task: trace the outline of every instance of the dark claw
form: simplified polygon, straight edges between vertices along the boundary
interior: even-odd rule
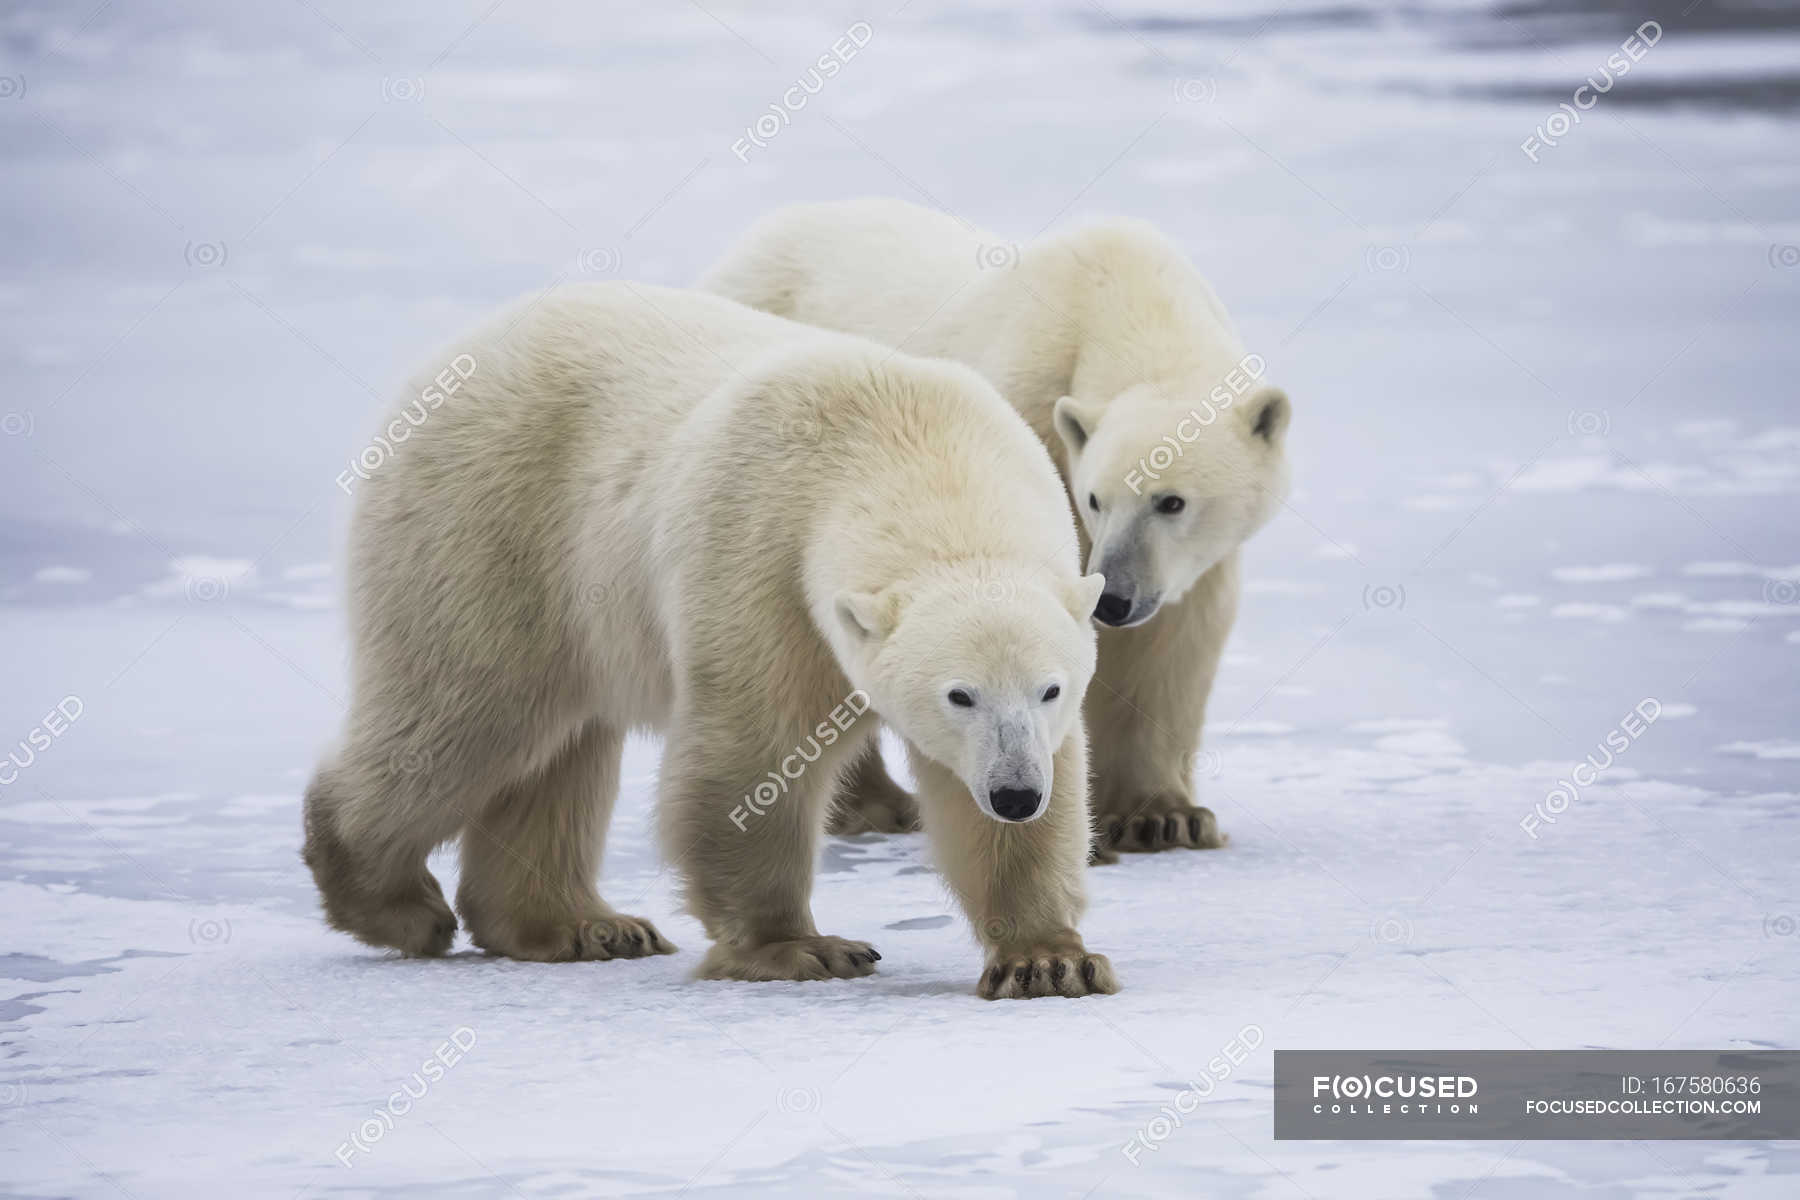
[[[1190,840],[1197,846],[1202,842],[1203,818],[1197,814],[1189,817]]]
[[[1170,814],[1164,819],[1163,837],[1164,843],[1173,844],[1180,840],[1182,823],[1180,817],[1175,814]]]
[[[1095,986],[1097,974],[1096,964],[1090,959],[1086,959],[1081,966],[1081,976],[1084,984],[1091,989]]]
[[[880,961],[882,957],[880,953],[872,947],[868,951],[871,961]]]
[[[1005,973],[1005,968],[1001,966],[995,966],[989,970],[986,989],[990,992],[998,992]]]
[[[1106,824],[1104,831],[1104,841],[1111,846],[1118,846],[1123,838],[1125,830],[1125,822],[1118,818],[1112,818]]]
[[[1032,975],[1032,967],[1028,964],[1022,964],[1014,970],[1014,980],[1022,989],[1028,986]]]
[[[1066,962],[1059,960],[1053,966],[1051,972],[1051,977],[1052,983],[1060,987],[1067,975],[1068,965]]]

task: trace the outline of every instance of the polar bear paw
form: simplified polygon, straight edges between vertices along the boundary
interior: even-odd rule
[[[830,936],[811,936],[747,947],[718,943],[711,948],[700,966],[698,977],[704,979],[752,981],[801,981],[859,977],[873,974],[881,955],[869,943]]]
[[[828,832],[835,835],[853,835],[871,832],[889,834],[917,832],[921,827],[918,807],[914,798],[883,774],[879,782],[863,784],[841,796],[833,807],[828,820]]]
[[[1151,796],[1127,808],[1125,813],[1103,813],[1098,818],[1096,835],[1090,863],[1112,863],[1118,861],[1118,852],[1147,853],[1173,849],[1216,849],[1227,845],[1229,838],[1219,830],[1215,814],[1208,808],[1190,805],[1184,798],[1170,796]]]
[[[1053,996],[1077,997],[1093,994],[1113,994],[1119,990],[1119,984],[1108,957],[1089,953],[1078,945],[1072,948],[1065,943],[1017,952],[1004,952],[991,957],[978,985],[978,996],[989,1000]]]
[[[600,961],[676,953],[677,949],[647,919],[618,913],[607,913],[582,919],[526,920],[510,919],[480,925],[470,922],[474,943],[490,953],[521,960],[545,962]]]

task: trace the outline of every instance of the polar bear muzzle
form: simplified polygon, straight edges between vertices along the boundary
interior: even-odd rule
[[[1007,821],[1026,821],[1037,813],[1042,804],[1042,793],[1034,788],[1005,787],[989,790],[989,802],[996,815]]]

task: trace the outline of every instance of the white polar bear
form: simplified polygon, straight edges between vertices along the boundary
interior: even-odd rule
[[[1143,222],[1111,222],[1017,246],[940,213],[888,199],[784,208],[755,225],[700,286],[775,314],[861,335],[911,353],[966,362],[998,387],[1055,455],[1083,524],[1088,569],[1103,574],[1107,584],[1094,616],[1103,623],[1098,672],[1084,704],[1094,759],[1099,860],[1111,860],[1113,848],[1142,851],[1223,845],[1213,813],[1194,804],[1192,776],[1209,692],[1239,602],[1239,545],[1266,523],[1285,497],[1288,475],[1283,446],[1291,409],[1284,392],[1259,385],[1263,360],[1247,353],[1216,294],[1168,241]],[[914,818],[910,800],[871,753],[858,762],[847,783],[854,795],[839,827],[908,828]]]
[[[674,951],[649,922],[614,911],[594,887],[628,729],[666,730],[658,808],[663,839],[713,944],[700,969],[704,977],[755,980],[866,976],[879,956],[867,943],[819,935],[809,905],[817,845],[840,771],[877,726],[872,709],[907,741],[936,858],[987,951],[979,992],[989,997],[1116,991],[1112,967],[1077,934],[1090,825],[1080,699],[1094,669],[1095,639],[1087,618],[1102,581],[1081,576],[1075,524],[1056,508],[1061,489],[1049,456],[994,390],[966,367],[921,361],[696,293],[623,284],[567,288],[507,313],[443,355],[464,379],[448,402],[404,408],[390,425],[394,452],[358,485],[350,564],[355,689],[343,745],[322,764],[306,793],[306,852],[331,924],[369,942],[415,954],[444,954],[457,924],[425,862],[429,850],[461,833],[460,912],[479,947],[526,960],[604,959]]]

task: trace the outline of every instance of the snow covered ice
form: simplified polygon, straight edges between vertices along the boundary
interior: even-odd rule
[[[1794,8],[1707,4],[1340,7],[974,4],[760,6],[220,5],[170,1],[153,7],[19,4],[0,19],[0,135],[8,168],[0,268],[0,744],[16,757],[0,790],[0,1180],[22,1196],[815,1194],[1322,1197],[1794,1196],[1800,1159],[1792,1143],[1275,1143],[1269,1134],[1272,1049],[1793,1048],[1800,1042],[1799,696],[1800,224]],[[1295,495],[1249,550],[1245,605],[1211,708],[1199,788],[1233,841],[1226,851],[1141,856],[1092,872],[1088,943],[1111,956],[1126,990],[1086,1001],[979,1002],[975,946],[914,836],[830,840],[814,900],[820,928],[880,947],[873,979],[809,985],[692,983],[704,936],[678,904],[648,832],[658,746],[634,741],[602,879],[614,904],[652,917],[683,953],[633,962],[540,966],[479,957],[398,962],[325,929],[299,853],[299,790],[341,717],[348,684],[333,550],[349,506],[338,479],[400,376],[497,303],[572,278],[690,283],[756,214],[783,203],[879,193],[928,202],[1019,238],[1107,212],[1148,217],[1182,242],[1294,400]],[[1663,31],[1639,62],[1534,160],[1520,148],[1647,18]],[[796,79],[860,20],[870,36],[801,108],[773,111]],[[1207,1066],[1250,1029],[1257,1048],[1222,1080]],[[1204,1096],[1173,1128],[1161,1115],[1190,1086]]]

